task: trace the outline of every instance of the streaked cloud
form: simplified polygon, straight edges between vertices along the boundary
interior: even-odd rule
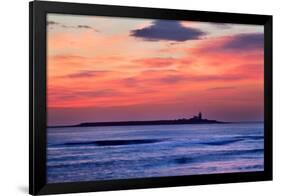
[[[78,29],[90,29],[95,31],[98,32],[98,30],[97,30],[92,27],[88,25],[81,24],[75,25],[68,25],[64,24],[54,21],[47,21],[47,25],[50,26],[58,26],[62,28]]]
[[[237,88],[234,86],[221,86],[219,87],[212,87],[207,89],[207,90],[214,91],[228,90],[232,90]]]
[[[88,70],[84,70],[82,71],[81,71],[74,73],[66,75],[65,77],[71,78],[73,79],[88,78],[100,76],[102,76],[108,73],[111,73],[108,71],[98,71]]]
[[[59,25],[60,23],[53,21],[47,21],[47,25]]]
[[[232,28],[232,25],[227,23],[210,23],[213,25],[217,28],[220,29],[228,29]]]
[[[232,50],[244,50],[258,49],[263,48],[264,42],[264,35],[261,33],[251,33],[247,34],[240,34],[233,36],[221,46],[221,49]]]
[[[243,34],[239,34],[228,36],[223,36],[207,40],[198,48],[194,51],[213,53],[219,53],[224,55],[224,53],[229,53],[235,55],[238,53],[236,52],[242,52],[246,54],[250,54],[251,52],[255,52],[258,50],[263,51],[264,41],[264,37],[263,33],[246,33],[248,34],[241,33]]]
[[[147,66],[148,67],[155,67],[157,68],[162,67],[166,67],[171,65],[176,61],[175,59],[170,57],[168,58],[154,57],[156,58],[147,58],[137,59],[133,60],[133,63],[135,63]]]

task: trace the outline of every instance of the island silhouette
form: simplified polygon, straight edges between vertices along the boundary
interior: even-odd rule
[[[188,119],[184,118],[172,120],[156,120],[136,121],[122,121],[102,122],[86,122],[74,125],[51,126],[49,126],[50,128],[65,127],[80,127],[109,126],[125,126],[144,125],[169,125],[188,124],[217,124],[228,123],[230,122],[225,122],[214,120],[204,119],[201,112],[199,112],[198,115],[194,115],[193,117]]]

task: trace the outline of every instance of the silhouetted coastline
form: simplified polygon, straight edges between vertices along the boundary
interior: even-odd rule
[[[147,125],[171,125],[190,124],[216,124],[231,123],[229,122],[224,122],[215,120],[203,119],[202,116],[201,112],[197,115],[199,116],[193,116],[192,118],[186,119],[186,118],[171,120],[161,120],[141,121],[123,121],[115,122],[117,121],[109,122],[89,122],[81,123],[76,125],[60,126],[49,126],[50,128],[69,127],[86,127],[105,126],[128,126]]]

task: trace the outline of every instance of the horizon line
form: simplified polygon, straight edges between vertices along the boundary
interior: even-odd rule
[[[174,121],[185,120],[187,121],[191,119],[190,117],[189,119],[183,118],[180,118],[176,119],[170,119],[146,120],[139,120],[121,121],[86,121],[73,124],[63,124],[51,125],[47,125],[47,128],[53,128],[74,127],[78,127],[83,125],[83,124],[106,123],[119,123],[142,122],[149,122],[166,121]],[[263,120],[257,120],[239,121],[221,121],[205,119],[201,119],[203,120],[216,121],[220,123],[261,123],[265,121]],[[199,124],[201,123],[196,123]],[[195,122],[194,124],[196,124]],[[166,125],[168,125],[167,123]],[[124,126],[126,126],[125,124]]]

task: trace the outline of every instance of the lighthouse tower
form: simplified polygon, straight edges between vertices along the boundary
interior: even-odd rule
[[[199,120],[202,120],[202,114],[203,113],[199,112],[198,117]]]

